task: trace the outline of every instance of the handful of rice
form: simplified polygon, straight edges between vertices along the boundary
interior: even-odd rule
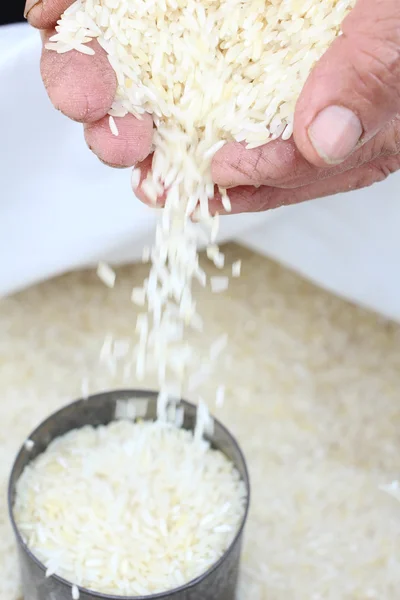
[[[200,235],[215,243],[219,225],[218,215],[210,216],[208,205],[216,192],[211,173],[213,155],[227,142],[235,140],[256,147],[279,137],[287,139],[292,135],[295,104],[310,70],[340,32],[340,24],[356,0],[77,0],[63,15],[47,48],[61,53],[74,49],[91,55],[94,51],[85,44],[95,38],[106,52],[117,77],[118,89],[110,114],[110,126],[113,133],[118,134],[118,118],[130,113],[140,118],[144,113],[152,114],[155,126],[152,168],[145,177],[136,168],[132,180],[153,202],[165,194],[165,206],[151,254],[152,267],[142,293],[135,293],[132,299],[148,309],[138,320],[137,378],[141,379],[149,368],[156,366],[160,385],[165,387],[171,378],[181,386],[185,375],[194,366],[198,357],[183,343],[185,327],[203,328],[192,293],[192,284],[195,279],[203,286],[207,285],[206,275],[199,266],[197,250]],[[212,259],[220,269],[225,261],[213,244]],[[226,190],[220,189],[222,204],[229,212],[230,204]],[[213,291],[222,291],[227,287],[225,283],[211,282]],[[197,229],[189,219],[194,215],[202,222],[204,228]]]

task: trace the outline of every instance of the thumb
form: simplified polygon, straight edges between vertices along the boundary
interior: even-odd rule
[[[294,139],[299,150],[308,161],[318,166],[341,163],[358,147],[373,137],[383,126],[400,112],[400,0],[358,0],[354,8],[343,22],[342,27],[343,34],[337,38],[315,67],[305,85],[296,107],[294,125]]]

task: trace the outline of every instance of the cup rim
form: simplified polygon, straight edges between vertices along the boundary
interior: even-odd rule
[[[251,490],[250,479],[246,460],[242,450],[234,435],[217,419],[213,417],[214,421],[222,430],[226,434],[242,461],[244,474],[243,481],[246,487],[247,494],[244,512],[240,524],[232,541],[221,557],[202,574],[186,583],[178,587],[166,591],[153,594],[134,596],[126,596],[105,594],[84,587],[78,586],[79,591],[90,596],[95,600],[165,600],[174,594],[185,592],[197,586],[220,567],[233,550],[242,535],[249,514]],[[66,404],[49,415],[36,426],[27,439],[31,439],[50,421],[56,418],[65,410],[89,400],[95,401],[111,395],[129,395],[146,396],[154,399],[159,393],[153,390],[124,388],[92,394],[85,399],[81,398]],[[22,453],[26,452],[26,447],[22,445],[13,462],[8,482],[7,495],[8,511],[13,531],[17,539],[18,544],[39,569],[46,573],[46,567],[31,551],[24,540],[15,520],[13,506],[14,485],[13,481],[16,467]],[[75,584],[54,573],[51,578],[61,584],[70,588]],[[178,401],[182,405],[195,409],[196,405],[182,398]]]

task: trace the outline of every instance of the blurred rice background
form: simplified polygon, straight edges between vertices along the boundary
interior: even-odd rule
[[[252,508],[243,563],[240,600],[397,600],[400,587],[400,504],[378,488],[400,477],[400,327],[325,293],[274,263],[235,245],[225,247],[228,264],[242,257],[242,278],[232,281],[229,291],[218,296],[200,289],[198,302],[205,321],[204,347],[226,330],[230,337],[229,347],[217,371],[201,390],[215,415],[222,419],[238,437],[249,462],[253,487]],[[17,566],[6,508],[6,483],[15,452],[38,422],[59,406],[80,396],[83,379],[88,383],[90,393],[106,389],[138,386],[124,359],[114,375],[98,362],[101,346],[107,333],[132,344],[136,314],[129,297],[133,285],[140,285],[147,272],[146,265],[119,268],[115,290],[106,289],[93,272],[70,273],[0,302],[0,383],[1,387],[0,474],[0,600],[19,600]],[[219,384],[226,384],[226,398],[223,408],[215,407],[215,390]],[[155,387],[149,379],[144,386]]]

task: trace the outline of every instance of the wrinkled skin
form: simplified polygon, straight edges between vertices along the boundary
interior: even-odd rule
[[[230,188],[232,212],[261,211],[276,207],[361,188],[382,180],[400,168],[400,80],[400,0],[359,0],[343,25],[343,33],[325,54],[312,72],[297,103],[293,139],[286,141],[278,140],[260,148],[247,150],[239,143],[228,144],[218,152],[213,161],[213,176],[216,184]],[[140,121],[129,115],[118,121],[119,137],[113,136],[109,130],[107,114],[116,92],[116,77],[103,51],[94,40],[91,45],[95,50],[95,56],[87,56],[74,51],[60,55],[43,49],[41,68],[43,80],[50,98],[56,108],[72,119],[83,123],[87,144],[100,160],[114,167],[129,167],[140,163],[144,174],[149,169],[153,121],[149,116]],[[41,30],[44,43],[52,35],[56,21],[73,0],[28,0],[26,14],[31,25]],[[318,142],[315,126],[326,107],[338,107],[350,119],[351,131],[341,132],[339,123],[332,117],[321,127],[325,138],[335,137],[327,152]],[[220,200],[217,194],[211,205],[212,210],[222,212]],[[135,192],[145,202],[145,198],[140,189]]]

